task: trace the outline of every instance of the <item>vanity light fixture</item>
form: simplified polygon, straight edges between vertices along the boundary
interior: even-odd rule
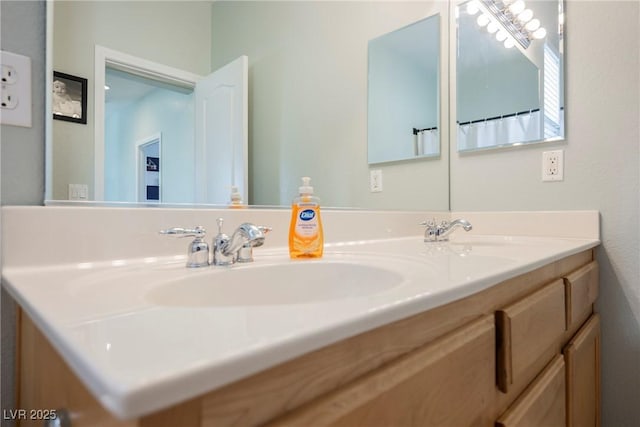
[[[542,39],[546,37],[546,29],[544,28],[538,28],[537,30],[532,33],[534,34],[532,34],[535,39]]]
[[[526,6],[524,1],[522,0],[518,0],[508,6],[509,11],[514,15],[516,16],[522,12],[524,11]]]
[[[510,48],[515,46],[515,42],[519,43],[523,49],[527,49],[531,43],[533,39],[542,39],[546,37],[546,29],[540,26],[540,20],[534,18],[534,14],[532,10],[526,8],[525,0],[472,0],[467,5],[466,10],[470,15],[474,15],[482,9],[484,13],[479,14],[476,22],[481,27],[487,27],[487,31],[492,34],[496,33],[496,39],[504,44],[505,48]]]
[[[533,11],[530,9],[526,9],[517,15],[517,19],[523,24],[525,24],[530,21],[533,17]]]
[[[490,21],[489,17],[487,15],[483,14],[481,14],[477,19],[477,24],[481,27],[487,26]]]
[[[537,19],[533,19],[526,23],[525,28],[527,30],[531,32],[532,32],[538,29],[540,26],[541,25],[539,20]]]
[[[471,1],[467,3],[466,9],[467,13],[471,15],[475,15],[479,10],[479,8],[476,2],[475,1]]]

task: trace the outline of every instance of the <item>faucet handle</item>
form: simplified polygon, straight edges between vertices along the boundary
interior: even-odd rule
[[[171,228],[164,230],[160,230],[160,234],[181,237],[192,237],[196,238],[189,245],[187,253],[187,261],[186,266],[190,268],[208,266],[209,264],[209,246],[203,239],[206,233],[205,227],[197,226],[192,229],[177,227]]]
[[[159,231],[160,234],[177,236],[178,237],[195,237],[200,238],[204,237],[206,233],[206,229],[201,226],[197,226],[192,229],[187,228],[175,227]]]
[[[258,225],[258,229],[265,234],[266,234],[272,231],[273,229],[273,228],[268,226],[264,226],[260,225],[259,227]]]
[[[241,263],[252,262],[253,260],[253,247],[258,247],[263,245],[265,239],[265,235],[271,231],[272,231],[272,227],[265,226],[259,225],[260,226],[255,226],[262,235],[263,236],[258,236],[254,235],[254,240],[246,243],[238,250],[237,257],[236,261]]]
[[[436,226],[436,222],[435,218],[432,218],[432,219],[424,221],[422,221],[419,225],[427,227],[434,227]]]
[[[437,241],[442,229],[445,225],[446,220],[442,222],[442,225],[438,225],[435,218],[430,219],[432,220],[423,221],[418,225],[425,226],[424,241],[427,242]]]

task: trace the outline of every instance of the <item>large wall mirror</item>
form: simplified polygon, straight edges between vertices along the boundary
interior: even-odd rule
[[[458,151],[469,151],[564,139],[564,13],[562,0],[471,0],[459,3],[455,9],[456,28],[455,65],[456,83],[455,92],[456,118],[455,133]]]
[[[368,54],[368,159],[370,164],[421,158],[439,157],[440,153],[439,119],[440,41],[440,15],[434,15],[369,41]]]
[[[103,180],[115,190],[96,198],[95,95],[97,74],[103,66],[96,61],[96,46],[181,71],[190,76],[206,76],[242,56],[248,57],[248,190],[244,201],[254,205],[288,205],[297,192],[301,176],[309,176],[325,207],[421,210],[448,210],[448,129],[440,129],[440,156],[433,160],[417,162],[396,162],[374,166],[382,171],[384,184],[382,193],[370,192],[367,138],[367,102],[368,42],[434,15],[440,15],[440,27],[423,43],[437,43],[440,54],[436,61],[440,77],[435,100],[441,114],[439,123],[448,123],[448,75],[447,61],[441,59],[448,46],[449,4],[441,1],[407,2],[366,2],[162,1],[117,2],[102,0],[87,2],[53,1],[48,24],[50,74],[55,71],[88,79],[87,124],[52,120],[47,143],[47,200],[69,200],[71,185],[87,186],[87,200],[139,201],[147,187],[160,187],[161,197],[151,188],[149,200],[166,203],[193,203],[189,195],[197,193],[197,160],[202,160],[193,146],[191,87],[183,82],[152,78],[115,67],[102,68],[106,85],[115,87],[104,91],[105,118],[127,126],[144,124],[146,128],[107,133],[104,142]],[[144,167],[131,157],[137,153],[145,158]],[[413,126],[419,129],[433,127],[427,122]]]

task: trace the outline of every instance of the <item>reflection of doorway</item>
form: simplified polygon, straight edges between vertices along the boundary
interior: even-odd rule
[[[96,200],[119,201],[135,201],[135,191],[131,184],[135,168],[133,159],[127,160],[128,167],[122,167],[122,162],[110,162],[117,167],[108,167],[109,159],[119,155],[133,153],[129,148],[121,150],[106,143],[107,100],[105,84],[108,70],[151,80],[162,86],[172,85],[194,91],[194,102],[169,113],[169,107],[161,110],[168,115],[159,121],[164,125],[175,124],[178,116],[190,111],[196,118],[190,120],[190,136],[181,138],[175,145],[168,129],[156,125],[139,128],[143,124],[149,124],[148,115],[121,114],[123,121],[134,122],[139,130],[135,138],[124,138],[120,135],[113,136],[116,141],[134,141],[142,135],[159,131],[163,134],[163,164],[162,201],[166,203],[199,203],[220,204],[229,202],[229,188],[235,184],[243,195],[243,200],[248,200],[248,58],[244,55],[206,77],[200,76],[96,45],[95,52],[94,105],[95,111],[94,144],[94,180]],[[162,104],[154,101],[149,103],[158,107]],[[175,103],[163,104],[175,108]],[[124,176],[122,170],[132,175]],[[146,95],[144,99],[149,100],[150,96]]]
[[[139,202],[162,202],[161,155],[161,133],[153,136],[137,142],[136,147],[136,200]]]
[[[148,143],[148,136],[162,133],[162,187],[157,189],[161,194],[161,201],[173,203],[192,203],[194,199],[194,174],[187,171],[193,170],[194,146],[194,99],[193,90],[178,87],[108,67],[105,72],[106,84],[109,88],[105,95],[104,134],[104,169],[105,173],[104,198],[108,201],[131,202],[143,202],[158,200],[153,196],[145,197],[146,188],[139,188],[138,183],[142,180],[139,172],[144,170],[139,163],[144,157],[138,153],[140,143]]]
[[[94,95],[95,117],[94,139],[95,147],[94,180],[96,200],[135,202],[145,200],[145,193],[138,187],[138,148],[133,144],[148,135],[162,131],[162,177],[161,198],[163,202],[182,203],[193,202],[194,175],[188,171],[193,170],[194,144],[194,108],[192,92],[201,76],[99,46],[95,46],[95,72]],[[125,98],[137,94],[141,95],[134,100]]]

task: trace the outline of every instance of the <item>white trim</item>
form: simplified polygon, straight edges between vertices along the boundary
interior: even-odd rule
[[[158,143],[159,156],[162,162],[163,155],[162,150],[162,132],[157,133],[149,136],[137,141],[135,144],[135,153],[136,163],[135,180],[136,178],[135,187],[135,202],[149,202],[146,200],[140,200],[140,188],[141,186],[140,177],[143,171],[140,170],[141,160],[141,153],[144,147],[153,143]],[[162,167],[159,172],[159,198],[158,203],[162,203],[162,192],[163,186],[162,175]]]
[[[106,66],[183,87],[194,88],[196,84],[203,76],[144,59],[95,44],[94,61],[94,195],[94,200],[99,201],[104,200],[104,140],[105,70]]]

